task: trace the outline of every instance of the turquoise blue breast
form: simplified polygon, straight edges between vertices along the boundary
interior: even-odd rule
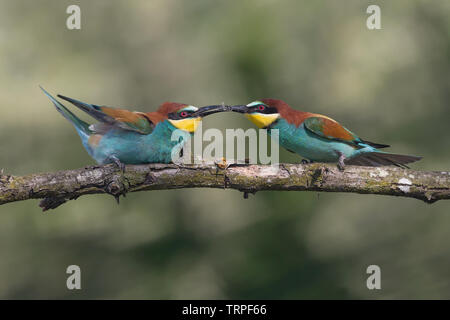
[[[179,141],[171,141],[172,134],[175,129],[169,122],[166,121],[158,123],[152,133],[148,135],[143,135],[136,132],[119,129],[113,129],[106,133],[100,141],[98,146],[90,152],[91,156],[100,164],[111,163],[110,157],[113,155],[119,159],[122,163],[129,164],[162,163],[170,163],[173,148],[179,145]]]

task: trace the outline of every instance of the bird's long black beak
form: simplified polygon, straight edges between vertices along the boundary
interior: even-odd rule
[[[209,106],[201,107],[196,113],[195,111],[195,115],[202,117],[204,117],[215,113],[224,112],[230,111],[230,106],[222,105],[213,105]]]
[[[245,105],[235,105],[230,107],[231,111],[241,113],[247,113],[248,111],[248,107]]]

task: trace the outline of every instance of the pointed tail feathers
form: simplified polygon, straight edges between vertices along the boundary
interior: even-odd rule
[[[81,101],[74,99],[58,94],[57,96],[60,98],[65,100],[71,103],[97,120],[103,122],[110,123],[114,122],[110,116],[104,113],[101,109],[101,107],[96,105],[85,103]]]
[[[418,161],[422,159],[422,157],[416,156],[404,155],[387,153],[377,152],[369,152],[367,153],[363,153],[353,158],[346,159],[345,163],[349,165],[372,166],[376,167],[381,166],[387,166],[392,165],[403,168],[409,168],[406,164]]]
[[[88,137],[92,133],[90,129],[89,128],[89,124],[85,122],[80,119],[68,109],[58,101],[52,96],[44,89],[40,86],[41,89],[47,96],[52,102],[58,111],[68,120],[72,123],[78,132],[82,137]]]

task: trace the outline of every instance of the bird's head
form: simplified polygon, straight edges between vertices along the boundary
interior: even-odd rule
[[[167,102],[162,104],[158,110],[158,112],[166,118],[175,128],[183,130],[191,133],[195,132],[199,124],[205,116],[216,113],[225,111],[229,111],[229,107],[222,105],[215,105],[207,106],[200,108],[191,105],[169,102]]]
[[[254,101],[246,105],[236,105],[231,107],[231,110],[235,112],[242,113],[252,122],[260,128],[267,128],[278,120],[281,116],[280,114],[285,108],[289,108],[286,103],[280,100],[274,99],[263,99],[261,100]]]

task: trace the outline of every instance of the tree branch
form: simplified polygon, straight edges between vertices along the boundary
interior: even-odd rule
[[[279,168],[265,165],[231,165],[226,168],[216,165],[199,165],[179,166],[171,164],[154,164],[138,166],[127,166],[125,174],[112,165],[88,167],[80,169],[50,173],[21,176],[0,175],[0,205],[12,202],[30,199],[43,199],[40,204],[44,211],[55,208],[68,201],[84,195],[105,193],[113,195],[116,199],[128,192],[152,190],[191,188],[207,188],[236,189],[246,194],[266,190],[293,191],[344,192],[398,196],[414,198],[430,203],[444,199],[450,199],[450,172],[431,172],[408,170],[392,167],[367,167],[347,166],[345,171],[339,171],[335,165],[316,163],[312,164],[280,164]]]

